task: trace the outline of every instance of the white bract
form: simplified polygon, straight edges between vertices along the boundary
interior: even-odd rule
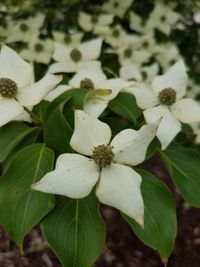
[[[103,10],[107,12],[112,14],[121,18],[123,18],[124,15],[127,10],[131,5],[133,2],[133,0],[108,0],[107,2],[106,0],[102,7],[102,11]]]
[[[50,62],[53,52],[53,41],[50,39],[41,39],[34,35],[33,34],[29,41],[28,46],[28,48],[26,48],[20,51],[20,55],[26,60],[27,60],[31,62],[35,61],[36,62],[47,64]]]
[[[143,225],[144,207],[142,196],[140,191],[141,177],[137,172],[133,170],[130,166],[134,166],[144,161],[147,148],[154,137],[156,132],[157,125],[144,125],[140,130],[126,129],[115,136],[111,142],[111,131],[108,125],[104,123],[92,116],[78,109],[75,113],[75,129],[70,142],[72,148],[81,154],[68,153],[60,155],[57,160],[55,170],[47,174],[37,183],[32,185],[32,188],[39,191],[67,196],[76,199],[83,198],[89,195],[96,184],[96,194],[100,202],[109,205],[118,209],[137,221],[141,225]]]
[[[82,67],[79,66],[84,63],[85,67],[87,67],[91,66],[92,67],[96,59],[100,56],[102,43],[103,40],[101,38],[97,38],[89,41],[78,44],[74,44],[73,46],[69,45],[65,45],[60,43],[55,42],[55,46],[54,50],[53,59],[58,63],[54,63],[50,66],[49,71],[51,73],[57,73],[62,72],[66,73],[75,72]]]
[[[49,74],[45,75],[42,79],[34,83],[34,75],[32,65],[23,60],[16,52],[5,45],[2,45],[0,53],[0,127],[7,123],[13,120],[23,119],[27,119],[27,115],[23,108],[25,107],[30,110],[31,110],[33,106],[37,104],[62,80],[62,77]]]
[[[28,43],[32,35],[38,35],[38,37],[40,33],[39,31],[42,26],[44,22],[45,17],[43,14],[39,13],[34,16],[35,17],[30,17],[26,19],[13,21],[9,24],[8,32],[8,36],[5,43],[20,42],[18,41]]]
[[[102,27],[110,25],[113,21],[114,17],[112,14],[106,14],[92,15],[84,12],[80,12],[79,14],[78,21],[80,26],[83,30],[87,32],[94,31],[96,27]]]
[[[145,27],[149,29],[150,30],[157,29],[164,33],[164,34],[169,35],[171,31],[172,27],[181,17],[182,16],[171,9],[171,8],[166,5],[162,4],[163,3],[156,2],[155,6],[149,17],[147,23],[146,21]]]
[[[139,85],[134,88],[129,88],[124,90],[135,95],[138,106],[146,110],[143,112],[146,122],[152,124],[160,118],[162,118],[161,122],[158,128],[157,134],[156,134],[161,143],[163,150],[167,147],[181,129],[181,122],[186,123],[196,122],[200,121],[200,107],[197,102],[190,98],[183,98],[186,92],[187,80],[187,76],[184,63],[183,61],[179,61],[173,66],[163,75],[156,76],[153,80],[151,85],[151,89],[143,84]]]

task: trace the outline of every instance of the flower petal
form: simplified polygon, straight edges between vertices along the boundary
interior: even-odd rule
[[[146,109],[154,106],[158,104],[158,99],[154,92],[145,85],[146,84],[140,83],[142,84],[136,84],[133,86],[129,88],[124,89],[123,92],[126,92],[131,94],[135,96],[137,105],[142,109]]]
[[[16,82],[19,88],[25,87],[26,86],[31,82],[33,81],[33,70],[32,65],[23,60],[15,51],[5,45],[2,45],[0,53],[0,78],[4,77],[5,78],[9,78]]]
[[[176,92],[177,99],[179,99],[183,97],[185,95],[187,82],[187,77],[185,65],[183,61],[181,59],[180,61],[173,65],[164,75],[160,75],[155,77],[152,82],[152,88],[155,92],[157,94],[163,90],[163,89],[170,88],[174,89]]]
[[[173,115],[169,110],[167,107],[161,105],[156,107],[148,109],[143,112],[146,122],[150,124],[154,123],[158,120],[161,119],[156,135],[161,143],[162,150],[163,150],[170,144],[177,134],[181,129],[181,124]]]
[[[72,154],[63,154],[58,157],[55,170],[46,174],[40,181],[32,185],[33,189],[44,192],[62,195],[72,198],[83,198],[89,194],[99,178],[99,174],[97,166],[92,160],[85,157],[81,155],[76,154]]]
[[[7,99],[0,97],[0,127],[11,121],[15,119],[15,117],[21,114],[24,110],[22,106],[16,101],[11,99]]]
[[[199,122],[200,120],[200,106],[198,102],[190,98],[183,98],[185,99],[181,99],[171,106],[171,110],[175,117],[179,119],[180,121],[184,123]]]
[[[50,102],[52,101],[60,95],[66,91],[72,89],[70,86],[66,85],[60,85],[58,86],[47,95],[45,95],[47,96],[43,99]]]
[[[144,207],[143,201],[140,189],[141,181],[141,176],[136,172],[132,168],[118,164],[113,164],[109,167],[103,168],[100,175],[100,179],[98,184],[96,188],[96,194],[100,202],[104,204],[109,205],[121,211],[133,219],[141,225],[143,225]]]
[[[50,74],[46,74],[42,79],[35,83],[30,87],[27,87],[20,91],[18,96],[17,97],[20,103],[24,106],[30,106],[38,104],[41,100],[43,100],[46,95],[54,88],[55,88],[58,83],[62,80],[62,76],[58,76]]]
[[[70,141],[70,143],[73,149],[85,155],[92,155],[93,150],[96,146],[109,143],[111,138],[111,131],[108,125],[107,124],[102,122],[96,118],[80,110],[76,110],[75,113],[75,128],[74,132]]]
[[[77,64],[75,62],[71,61],[67,62],[63,62],[53,63],[53,64],[49,66],[48,72],[53,74],[56,73],[68,73],[75,72],[77,69]]]
[[[80,44],[80,46],[78,48],[82,55],[82,56],[81,60],[85,61],[94,60],[98,58],[100,56],[101,50],[103,39],[99,38],[98,38]]]
[[[130,165],[134,166],[144,161],[147,149],[150,143],[156,135],[156,131],[158,127],[158,123],[153,124],[145,125],[138,131],[131,129],[127,129],[122,131],[114,137],[114,138],[111,143],[111,145],[113,148],[114,157],[114,161],[118,163]]]

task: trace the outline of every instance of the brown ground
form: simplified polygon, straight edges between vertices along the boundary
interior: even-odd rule
[[[118,212],[115,210],[104,206],[101,210],[107,226],[107,241],[100,257],[92,267],[163,267],[163,265],[159,258],[158,253],[149,248],[139,241],[130,228],[121,218]],[[167,173],[158,159],[154,159],[154,165],[152,162],[144,164],[146,169],[151,169],[151,171],[167,183],[174,193],[177,204],[178,226],[178,233],[174,250],[168,262],[167,267],[200,267],[200,211],[197,209],[188,207],[180,198],[177,193],[176,193]],[[42,238],[38,227],[35,227],[28,235],[25,240],[25,256],[21,257],[17,248],[10,240],[1,228],[0,230],[0,267],[61,267],[58,261],[46,244]],[[154,166],[152,171],[152,165]]]

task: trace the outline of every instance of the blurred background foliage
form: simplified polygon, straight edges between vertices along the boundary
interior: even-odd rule
[[[158,41],[163,42],[172,41],[176,43],[185,59],[186,62],[189,67],[189,74],[196,82],[200,83],[200,1],[198,0],[143,0],[134,0],[131,9],[146,20],[153,8],[155,3],[158,1],[162,2],[171,7],[183,16],[181,23],[185,25],[185,31],[176,28],[172,31],[170,36],[165,36],[164,34],[158,33],[157,37]],[[43,31],[45,35],[51,34],[52,29],[58,29],[64,31],[73,31],[79,28],[77,20],[79,10],[80,11],[85,11],[94,14],[100,12],[101,6],[106,0],[56,0],[2,0],[0,6],[0,24],[4,24],[4,17],[5,13],[12,13],[13,18],[23,18],[35,13],[37,10],[41,11],[46,14],[46,19]],[[127,22],[128,18],[128,13],[127,13],[122,23],[129,31]],[[120,19],[116,19],[116,21]]]

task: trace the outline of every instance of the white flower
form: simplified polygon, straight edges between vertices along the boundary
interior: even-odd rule
[[[181,18],[181,15],[172,10],[171,8],[166,5],[162,4],[163,3],[156,2],[156,4],[147,21],[145,27],[146,27],[150,30],[157,29],[164,33],[164,34],[169,35],[171,31],[172,26]]]
[[[131,29],[136,31],[137,32],[141,33],[145,33],[149,31],[150,30],[146,28],[145,25],[145,24],[142,17],[141,17],[137,14],[131,11],[130,13],[129,11],[129,16],[130,22],[129,20],[129,25]]]
[[[31,186],[33,189],[49,193],[53,193],[62,195],[77,199],[87,197],[96,184],[96,194],[100,202],[109,205],[118,209],[137,221],[139,224],[143,225],[144,206],[142,196],[140,190],[141,176],[129,166],[134,166],[144,161],[147,148],[155,135],[156,129],[156,125],[145,125],[139,130],[127,129],[118,133],[110,143],[111,131],[108,125],[102,122],[94,117],[78,109],[75,113],[75,129],[70,142],[72,148],[81,154],[73,154],[68,153],[60,155],[57,160],[55,170],[47,174],[37,183]]]
[[[13,120],[21,118],[27,118],[27,114],[24,110],[24,106],[30,110],[33,106],[37,104],[61,81],[62,77],[49,74],[45,75],[39,82],[34,83],[34,75],[32,65],[24,61],[16,52],[5,45],[2,45],[0,53],[0,127],[7,123]]]
[[[76,45],[75,46],[79,44],[80,44],[81,40],[83,37],[83,33],[81,32],[70,33],[66,33],[58,31],[53,31],[52,33],[54,41],[58,43],[64,44],[70,46],[74,47],[72,46]]]
[[[166,71],[177,62],[182,58],[182,57],[177,46],[172,43],[167,43],[163,45],[157,45],[155,48],[155,55],[154,55],[156,59],[160,65],[163,69],[165,71]],[[156,51],[157,49],[157,53]]]
[[[20,51],[20,55],[26,60],[30,61],[31,62],[35,61],[36,62],[47,64],[50,62],[53,52],[54,47],[53,46],[53,41],[50,39],[41,39],[34,35],[30,38],[30,40],[28,44],[28,48],[23,49]]]
[[[113,21],[114,17],[112,14],[108,14],[92,15],[88,14],[84,12],[80,12],[79,14],[78,21],[80,26],[83,30],[87,32],[94,31],[96,27],[102,27],[110,25]]]
[[[131,5],[133,1],[134,0],[108,0],[107,2],[106,0],[102,7],[102,11],[103,10],[107,12],[112,14],[121,18],[123,18],[124,15],[126,11]]]
[[[92,66],[96,62],[95,60],[100,56],[102,43],[103,40],[101,38],[97,38],[92,40],[75,45],[73,47],[69,45],[64,45],[59,43],[55,43],[55,48],[53,56],[53,59],[58,62],[51,65],[49,69],[50,74],[51,73],[55,73],[64,72],[66,73],[75,72],[82,67],[79,66],[84,63],[85,67]],[[99,63],[96,64],[99,65]]]
[[[157,134],[156,134],[161,143],[163,150],[167,147],[181,129],[181,122],[186,123],[196,122],[200,121],[200,107],[197,102],[190,98],[183,98],[186,92],[187,80],[187,76],[185,68],[183,61],[179,61],[167,71],[164,75],[156,76],[153,80],[151,85],[152,89],[148,88],[144,84],[139,85],[134,88],[129,88],[124,90],[135,95],[138,106],[146,110],[143,112],[146,122],[151,124],[158,120],[158,119],[162,118],[161,122],[158,128]]]
[[[8,38],[6,39],[6,43],[19,42],[19,41],[24,42],[29,42],[31,36],[37,34],[39,37],[39,31],[42,26],[44,22],[45,17],[43,14],[39,13],[33,17],[30,17],[26,19],[13,21],[9,24],[8,34]]]
[[[75,75],[69,82],[69,85],[73,88],[84,88],[89,90],[86,96],[83,107],[84,111],[96,117],[99,117],[101,113],[105,110],[110,100],[114,99],[122,89],[126,88],[133,85],[133,82],[123,80],[119,78],[107,79],[105,75],[101,69],[83,69],[78,72]],[[92,90],[96,88],[98,90]]]
[[[129,65],[129,63],[121,66],[120,71],[120,77],[125,80],[131,80],[139,82],[150,83],[153,79],[158,73],[159,69],[159,65],[156,63],[154,63],[150,65],[141,67],[135,64],[131,63]]]

